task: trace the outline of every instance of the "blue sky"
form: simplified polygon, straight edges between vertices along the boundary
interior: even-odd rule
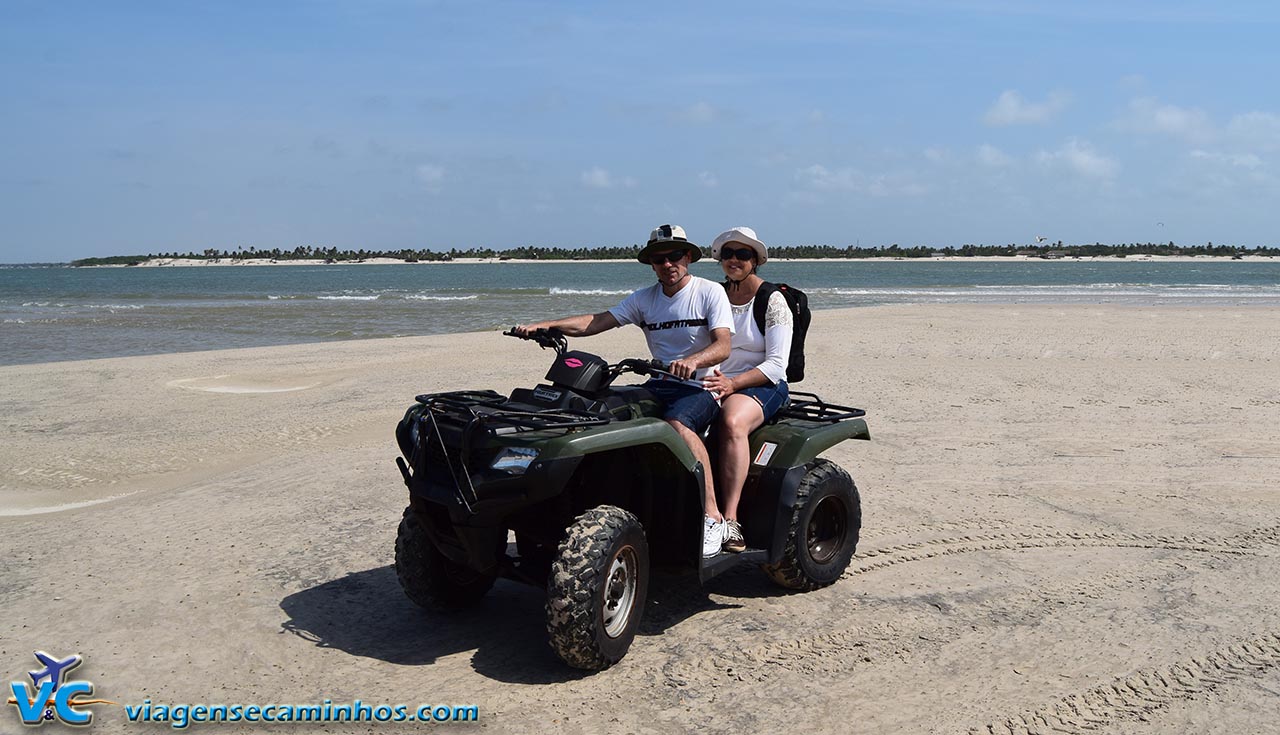
[[[657,223],[681,223],[703,245],[729,225],[750,225],[770,244],[954,245],[1034,242],[1036,234],[1069,241],[1275,244],[1280,190],[1279,8],[1270,3],[940,1],[744,3],[597,3],[369,1],[88,3],[5,0],[0,9],[0,262],[60,261],[85,256],[247,246],[291,248],[299,244],[379,248],[625,245],[642,241]]]

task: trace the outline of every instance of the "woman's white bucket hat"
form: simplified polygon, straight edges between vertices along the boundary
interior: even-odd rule
[[[726,244],[737,243],[751,247],[755,252],[757,265],[763,265],[768,259],[767,246],[758,239],[754,230],[748,227],[733,227],[718,235],[714,240],[711,250],[712,257],[717,261],[721,261],[721,250]]]

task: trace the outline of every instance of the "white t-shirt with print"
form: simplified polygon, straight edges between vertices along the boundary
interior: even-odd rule
[[[719,328],[734,330],[734,323],[728,299],[723,287],[709,280],[691,275],[684,286],[670,297],[663,293],[661,282],[634,292],[609,311],[620,324],[637,324],[643,329],[651,355],[664,362],[685,358],[706,348],[711,344],[711,330]],[[693,380],[684,381],[701,386],[700,378],[719,365],[699,369]]]

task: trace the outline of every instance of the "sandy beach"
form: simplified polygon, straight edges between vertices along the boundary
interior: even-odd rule
[[[394,464],[393,426],[418,392],[465,388],[511,389],[540,382],[551,353],[489,332],[0,367],[0,559],[0,657],[9,681],[27,680],[34,650],[85,657],[74,676],[95,682],[95,696],[121,703],[266,703],[476,704],[480,722],[443,728],[501,733],[968,733],[1253,733],[1275,731],[1280,707],[1280,309],[900,305],[814,312],[804,390],[868,410],[873,442],[848,442],[825,455],[849,469],[863,494],[864,536],[848,573],[832,587],[805,594],[784,594],[757,569],[742,567],[701,587],[691,578],[657,578],[636,644],[618,667],[591,675],[561,665],[545,642],[542,591],[502,580],[477,608],[457,616],[429,615],[404,598],[392,567],[395,531],[407,494]],[[573,344],[611,359],[644,354],[641,332],[627,328]],[[130,724],[119,706],[96,705],[94,732],[165,731],[167,726]],[[407,726],[297,725],[298,732],[401,732]],[[257,732],[262,726],[209,724],[202,732]],[[5,707],[0,732],[20,730],[14,707]]]

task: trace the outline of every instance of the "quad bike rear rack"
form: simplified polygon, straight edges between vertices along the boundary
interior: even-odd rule
[[[836,423],[866,416],[866,410],[824,402],[817,394],[799,391],[790,391],[791,401],[789,405],[777,413],[778,418],[791,418],[828,423]]]

